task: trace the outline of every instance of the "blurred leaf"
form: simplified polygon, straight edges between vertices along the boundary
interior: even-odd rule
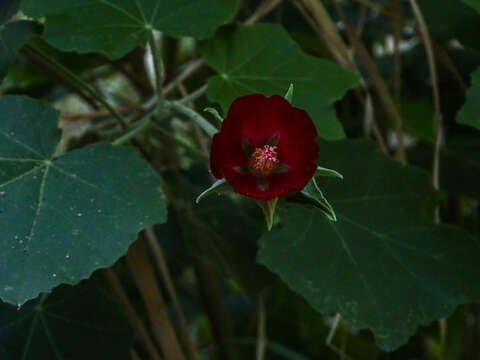
[[[480,177],[480,158],[478,155],[480,152],[480,137],[473,134],[460,136],[449,137],[447,143],[441,148],[440,171],[440,188],[449,194],[459,196],[472,196],[480,199],[480,188],[478,180]],[[432,165],[434,151],[433,146],[424,144],[417,146],[408,152],[409,158],[413,163],[426,169],[430,169]]]
[[[472,84],[471,88],[467,91],[466,96],[466,101],[465,103],[458,113],[457,118],[457,122],[461,124],[468,125],[480,130],[480,66],[471,76],[472,80]]]
[[[76,284],[79,280],[89,277],[94,270],[111,265],[124,254],[140,230],[150,225],[164,221],[166,212],[163,198],[158,189],[160,181],[148,164],[142,160],[134,149],[129,147],[117,147],[107,144],[95,145],[57,157],[53,155],[59,140],[57,125],[58,112],[45,103],[22,96],[3,96],[0,101],[0,217],[2,236],[0,242],[0,298],[10,303],[19,305],[43,292],[47,292],[61,283]]]
[[[435,143],[435,131],[433,119],[433,110],[431,101],[426,98],[420,97],[422,98],[410,98],[402,99],[401,106],[401,113],[405,123],[405,130],[409,133],[420,139],[430,143]]]
[[[20,0],[2,0],[2,2],[0,6],[0,26],[3,24],[7,22],[18,12],[20,4]]]
[[[29,21],[23,20],[12,22],[0,27],[0,83],[7,73],[8,69],[14,62],[20,49],[29,38],[35,34],[39,34],[41,28],[39,24]]]
[[[179,36],[205,37],[211,35],[217,27],[224,23],[234,13],[236,6],[236,0],[89,0],[77,0],[74,5],[71,0],[53,0],[49,1],[23,0],[21,7],[26,14],[33,17],[46,16],[44,37],[50,44],[64,51],[76,51],[80,53],[93,52],[101,52],[112,58],[119,58],[131,50],[136,46],[147,42],[152,29],[156,29],[168,35]]]
[[[191,254],[213,263],[223,276],[233,277],[247,294],[252,295],[257,294],[274,280],[272,274],[264,267],[256,263],[257,242],[264,228],[263,218],[260,208],[252,201],[245,201],[238,198],[234,200],[226,195],[213,195],[205,198],[199,204],[195,204],[195,199],[199,192],[210,182],[207,172],[203,164],[192,168],[187,172],[169,174],[169,182],[176,184],[177,190],[176,199],[184,205],[183,209],[177,209],[177,215],[184,239]]]
[[[478,0],[462,0],[463,2],[467,4],[473,8],[478,12],[480,13],[480,1]]]
[[[356,75],[328,61],[306,55],[301,50],[281,26],[268,24],[263,25],[226,27],[219,30],[214,38],[203,43],[201,49],[206,61],[219,75],[210,78],[208,82],[208,94],[212,100],[219,102],[226,113],[230,105],[237,97],[251,93],[262,93],[268,96],[275,94],[284,95],[289,88],[290,84],[294,84],[295,92],[293,104],[307,111],[315,123],[321,137],[328,139],[336,139],[343,138],[344,134],[342,126],[332,113],[333,103],[343,97],[347,90],[358,85],[360,81]]]
[[[309,360],[308,358],[289,348],[281,344],[270,341],[265,344],[267,350],[276,355],[281,359],[296,360]],[[257,338],[236,338],[230,342],[233,344],[244,345],[257,346],[258,342]]]
[[[334,223],[328,220],[316,208],[293,205],[280,212],[281,225],[262,237],[258,260],[280,276],[292,289],[305,297],[315,309],[326,314],[338,312],[356,329],[369,328],[375,335],[377,343],[384,350],[393,350],[406,342],[416,331],[418,326],[449,315],[458,304],[480,299],[480,269],[478,265],[480,250],[477,244],[465,231],[450,225],[433,225],[433,211],[438,197],[430,185],[427,174],[413,168],[406,167],[374,151],[372,143],[364,141],[347,141],[324,144],[320,162],[330,167],[338,168],[345,176],[344,182],[330,182],[324,189],[337,214],[338,222]]]
[[[426,19],[427,24],[433,38],[440,42],[446,42],[452,39],[456,39],[464,45],[468,45],[478,49],[480,48],[480,42],[477,35],[480,31],[480,15],[460,0],[441,0],[441,7],[438,0],[420,0],[419,4]]]
[[[125,319],[121,306],[108,295],[96,279],[83,282],[74,287],[63,286],[55,290],[43,303],[41,299],[27,303],[20,311],[10,305],[0,303],[0,353],[2,360],[18,360],[60,359],[81,360],[88,359],[97,360],[105,359],[105,354],[112,359],[130,359],[129,349],[133,341],[131,332]],[[4,355],[1,350],[3,346]]]

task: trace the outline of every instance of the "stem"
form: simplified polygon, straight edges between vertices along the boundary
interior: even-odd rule
[[[256,10],[245,22],[245,24],[253,24],[277,7],[282,1],[283,0],[265,0],[262,4],[258,6]]]
[[[126,143],[149,127],[151,124],[151,118],[149,117],[145,117],[138,125],[128,132],[124,134],[112,142],[112,145],[119,146],[117,145],[122,145]]]
[[[438,44],[432,41],[432,46],[433,46],[436,57],[440,63],[442,63],[445,68],[450,71],[452,75],[458,83],[459,87],[462,92],[466,92],[468,88],[459,71],[457,67],[447,52]]]
[[[62,83],[69,89],[74,92],[93,108],[93,109],[98,110],[99,106],[92,97],[88,96],[81,88],[64,74],[58,71],[56,67],[45,61],[45,59],[39,55],[30,48],[25,45],[20,51],[33,65],[39,67],[42,71],[46,71],[50,75]]]
[[[297,7],[304,17],[308,18],[310,15],[313,19],[314,29],[318,37],[323,39],[336,61],[343,67],[355,72],[357,72],[356,66],[352,60],[348,50],[329,14],[321,2],[317,0],[294,0],[294,3]]]
[[[35,54],[40,57],[47,63],[53,67],[62,74],[73,83],[94,98],[108,109],[112,116],[116,118],[122,128],[126,130],[128,126],[127,122],[123,116],[117,112],[115,108],[108,103],[97,91],[79,77],[64,66],[38,48],[34,48],[29,45],[25,45],[25,48],[29,50]]]
[[[257,311],[258,315],[257,332],[257,341],[256,356],[256,360],[263,360],[265,357],[265,352],[267,343],[266,328],[266,313],[264,301],[264,296],[260,294],[258,301],[258,306]]]
[[[439,190],[440,186],[440,153],[443,142],[443,122],[440,103],[440,94],[438,80],[438,76],[432,43],[426,22],[416,0],[410,0],[410,4],[420,30],[425,47],[429,69],[433,84],[434,114],[434,121],[436,129],[436,133],[433,164],[432,165],[432,183],[435,189]],[[446,319],[439,319],[441,350],[441,359],[444,358],[445,341],[447,329],[447,323]],[[435,222],[440,224],[440,208],[438,205],[435,210]]]
[[[330,52],[340,66],[358,74],[362,79],[362,86],[366,93],[366,101],[361,101],[363,100],[360,92],[356,91],[354,93],[358,99],[365,107],[365,118],[371,121],[372,127],[380,148],[384,154],[388,155],[388,150],[384,139],[377,122],[373,113],[373,107],[371,107],[371,97],[370,92],[355,64],[349,54],[349,50],[343,40],[338,33],[336,27],[329,14],[320,1],[310,0],[294,0],[295,5],[316,33],[319,38],[323,39]]]
[[[173,326],[168,315],[167,308],[153,270],[150,264],[143,241],[137,240],[129,249],[126,257],[128,265],[138,288],[144,304],[148,313],[156,340],[160,344],[166,360],[182,360],[185,358],[177,339]]]
[[[157,109],[162,110],[164,107],[163,84],[163,76],[164,72],[163,61],[160,55],[153,31],[152,31],[149,42],[150,47],[153,59],[154,68],[155,74],[156,87],[157,105]]]
[[[167,292],[168,292],[179,320],[180,330],[189,360],[197,360],[198,358],[196,354],[195,347],[188,331],[188,324],[177,295],[164,254],[153,228],[147,228],[145,232],[148,243],[151,248],[158,267],[166,286]]]
[[[182,98],[183,99],[178,100],[178,103],[185,105],[188,105],[188,103],[192,102],[199,98],[200,97],[205,93],[207,89],[207,85],[206,84],[204,85],[198,89]]]
[[[195,266],[195,270],[198,281],[200,293],[204,302],[205,308],[211,322],[216,343],[218,344],[218,350],[216,357],[218,360],[231,359],[232,348],[229,340],[232,336],[233,332],[231,320],[228,312],[222,298],[221,284],[212,265],[203,259],[197,259]]]
[[[115,273],[110,267],[104,270],[104,274],[111,286],[114,292],[118,297],[120,301],[123,305],[125,309],[125,313],[132,327],[138,335],[139,341],[143,344],[151,359],[156,360],[162,360],[155,346],[152,341],[144,324],[139,318],[126,293],[122,286],[120,281]]]
[[[189,108],[188,106],[184,105],[180,102],[176,101],[172,101],[167,104],[167,108],[168,107],[174,110],[179,113],[184,115],[189,118],[195,122],[211,137],[219,131],[212,125],[203,117],[195,111]]]
[[[392,12],[391,16],[392,20],[394,41],[394,72],[393,85],[395,97],[399,100],[401,92],[401,57],[399,47],[400,40],[401,36],[402,24],[402,6],[399,0],[390,0],[390,4]]]
[[[209,152],[205,153],[204,152],[198,149],[191,144],[184,140],[170,133],[156,124],[153,124],[152,127],[160,134],[166,138],[174,142],[179,145],[184,147],[203,158],[207,159],[209,158],[208,153]]]
[[[410,0],[410,4],[419,27],[425,47],[426,54],[427,56],[429,69],[433,85],[434,115],[434,121],[436,129],[435,147],[432,168],[432,183],[435,189],[439,190],[440,186],[439,184],[440,170],[440,152],[443,142],[443,125],[440,102],[440,96],[437,71],[432,43],[426,22],[416,0]],[[435,214],[436,222],[440,223],[439,211],[439,207],[437,207]]]
[[[388,88],[375,63],[364,45],[352,29],[344,12],[343,9],[337,0],[333,0],[332,4],[340,19],[343,21],[347,35],[351,43],[369,74],[374,87],[386,111],[392,119],[394,121],[397,140],[397,150],[396,154],[398,159],[402,164],[406,164],[407,160],[406,154],[403,141],[403,120],[395,104]]]
[[[206,140],[205,137],[197,123],[193,122],[193,125],[196,136],[201,149],[201,151],[208,159],[209,153],[209,148]],[[182,96],[186,97],[187,96],[187,92],[183,84],[184,83],[178,83],[178,88]],[[188,105],[195,110],[193,102]],[[209,170],[208,166],[206,170]],[[214,176],[210,173],[212,177]]]

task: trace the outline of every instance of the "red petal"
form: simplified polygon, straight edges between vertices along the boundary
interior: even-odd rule
[[[300,191],[308,182],[314,174],[317,166],[318,146],[316,142],[317,132],[311,119],[305,111],[293,107],[283,98],[277,95],[268,98],[260,94],[254,94],[238,98],[233,102],[226,118],[219,133],[214,136],[212,144],[210,164],[213,174],[218,178],[224,177],[233,187],[235,191],[241,194],[262,200],[285,196],[294,191]],[[272,173],[267,177],[268,185],[266,189],[262,189],[259,185],[257,176],[251,173],[243,173],[238,169],[247,167],[249,160],[242,147],[242,140],[247,138],[253,148],[262,146],[274,136],[278,136],[277,149],[280,161],[289,167],[288,171],[280,173]]]
[[[228,114],[227,118],[232,118],[236,122],[240,123],[241,131],[239,135],[243,138],[247,138],[254,148],[263,146],[267,141],[278,133],[279,129],[279,123],[288,123],[291,119],[292,106],[285,99],[277,95],[275,95],[269,98],[261,94],[254,94],[241,97],[235,100],[232,104]]]
[[[297,108],[293,108],[292,118],[289,124],[282,129],[277,147],[278,156],[281,162],[289,166],[292,171],[296,173],[310,173],[312,167],[316,167],[319,148],[316,142],[317,132],[314,124],[306,112]]]
[[[242,148],[241,143],[242,139],[241,135],[241,123],[236,121],[233,117],[227,117],[223,122],[220,131],[214,135],[211,146],[210,165],[213,175],[217,178],[224,178],[224,168],[227,167],[248,166],[248,159]]]
[[[223,177],[222,167],[223,161],[223,154],[222,150],[223,146],[222,141],[222,137],[220,133],[218,133],[213,136],[211,147],[210,162],[210,168],[214,176],[219,179]]]

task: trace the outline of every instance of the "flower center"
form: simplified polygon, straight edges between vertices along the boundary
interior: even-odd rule
[[[256,173],[264,176],[268,176],[274,169],[279,163],[276,146],[265,145],[260,148],[256,148],[251,156],[249,164],[251,170]]]

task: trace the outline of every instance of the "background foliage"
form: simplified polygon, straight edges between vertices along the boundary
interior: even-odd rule
[[[0,273],[0,359],[248,359],[305,359],[328,358],[381,359],[479,359],[480,324],[478,302],[480,298],[479,238],[480,62],[480,2],[472,0],[387,0],[94,0],[65,1],[5,0],[0,6]],[[201,111],[207,106],[224,115],[235,98],[249,93],[283,94],[294,84],[292,104],[308,111],[319,131],[320,165],[340,171],[345,179],[317,177],[318,189],[308,188],[310,199],[327,197],[338,219],[330,222],[315,204],[293,194],[279,202],[275,226],[267,232],[260,208],[252,201],[236,195],[210,196],[197,205],[194,199],[214,181],[208,169],[209,136],[222,120]]]

